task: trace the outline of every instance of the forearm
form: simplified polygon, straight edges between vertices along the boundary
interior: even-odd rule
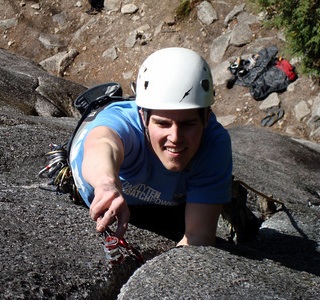
[[[123,158],[123,146],[121,141],[117,134],[107,127],[97,127],[90,132],[87,137],[84,146],[84,157],[82,165],[82,170],[84,178],[93,188],[107,184],[114,184],[119,187],[120,184],[118,176],[119,171]]]
[[[107,226],[117,221],[118,225],[115,233],[118,237],[122,237],[126,231],[130,213],[125,200],[122,194],[120,179],[118,174],[122,163],[124,150],[122,142],[119,136],[112,130],[106,127],[101,126],[92,130],[88,135],[84,144],[84,157],[82,165],[83,178],[94,188],[94,198],[90,206],[90,215],[96,223],[96,229],[100,232],[104,231]]]
[[[192,245],[213,246],[215,242],[217,224],[218,220],[222,207],[222,205],[218,204],[201,204],[187,203],[186,207],[185,216],[185,231],[184,236],[178,245]]]
[[[177,246],[187,246],[191,245],[196,246],[214,246],[215,244],[215,233],[211,232],[208,235],[207,233],[203,235],[204,234],[199,233],[185,232],[185,233],[182,239],[178,242]]]

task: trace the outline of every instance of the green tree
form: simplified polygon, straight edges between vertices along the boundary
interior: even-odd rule
[[[320,0],[284,0],[280,1],[270,0],[251,0],[251,2],[255,2],[262,10],[267,12],[273,25],[283,29],[288,43],[288,50],[294,55],[301,57],[301,68],[303,72],[310,74],[318,78],[320,77]]]

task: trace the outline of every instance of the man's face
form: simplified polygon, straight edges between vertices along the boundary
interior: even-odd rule
[[[147,128],[151,145],[153,150],[164,166],[167,169],[171,171],[181,171],[186,167],[197,151],[201,142],[204,125],[199,113],[197,109],[191,109],[187,110],[179,110],[175,111],[171,110],[152,110]]]

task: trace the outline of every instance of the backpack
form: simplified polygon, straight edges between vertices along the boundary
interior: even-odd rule
[[[88,89],[77,97],[74,103],[75,108],[80,112],[81,117],[77,124],[77,125],[68,141],[64,145],[51,143],[49,146],[51,150],[45,154],[47,162],[46,166],[39,171],[38,177],[42,178],[46,174],[50,181],[45,185],[40,185],[40,188],[43,189],[56,192],[58,194],[68,194],[70,199],[76,204],[83,204],[83,201],[74,182],[74,181],[69,163],[69,158],[70,150],[74,137],[78,130],[85,120],[89,119],[92,112],[103,108],[111,103],[116,101],[133,100],[135,96],[123,97],[123,91],[121,85],[115,82],[109,82],[94,86]],[[135,94],[135,85],[131,84],[131,89]]]
[[[294,71],[294,67],[286,60],[281,57],[277,57],[278,50],[276,46],[271,46],[261,50],[261,51],[245,60],[238,57],[236,61],[230,64],[228,68],[232,75],[227,82],[226,86],[230,90],[235,84],[244,86],[249,88],[250,93],[255,100],[260,101],[266,99],[272,92],[284,92],[287,88],[289,84],[297,78],[297,75]]]
[[[68,142],[67,150],[69,155],[72,142],[75,135],[78,130],[82,124],[89,116],[94,110],[102,109],[106,106],[113,102],[126,100],[135,98],[132,96],[128,98],[123,98],[123,91],[121,85],[118,83],[112,82],[108,82],[103,84],[97,85],[90,88],[78,96],[74,102],[74,107],[81,113],[81,117],[76,126],[71,137]]]

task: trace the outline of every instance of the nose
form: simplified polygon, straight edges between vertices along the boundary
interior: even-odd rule
[[[171,125],[168,137],[168,140],[173,143],[177,143],[180,140],[181,136],[181,131],[178,125],[176,124],[172,124],[172,127]]]

